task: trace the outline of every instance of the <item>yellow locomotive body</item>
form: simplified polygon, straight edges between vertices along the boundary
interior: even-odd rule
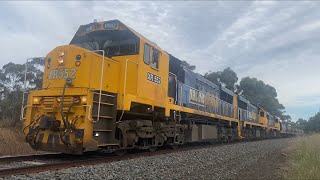
[[[167,53],[155,44],[117,20],[97,22],[81,26],[69,45],[57,47],[47,55],[45,59],[43,85],[42,90],[33,91],[29,94],[24,119],[24,131],[27,135],[26,139],[34,149],[70,153],[80,153],[100,149],[111,151],[134,148],[150,149],[157,146],[182,144],[188,142],[211,140],[224,140],[244,138],[244,130],[249,124],[249,128],[260,127],[265,131],[269,129],[280,130],[278,123],[269,128],[266,117],[259,117],[259,122],[247,122],[238,115],[243,111],[238,111],[237,95],[227,94],[225,101],[219,99],[217,95],[187,86],[180,87],[176,79],[179,73],[174,74],[170,72],[169,67],[171,55]],[[174,93],[170,97],[170,84],[174,80]],[[188,99],[188,104],[177,101],[178,97],[182,99]],[[186,96],[184,92],[191,93]],[[185,69],[183,73],[189,73]]]

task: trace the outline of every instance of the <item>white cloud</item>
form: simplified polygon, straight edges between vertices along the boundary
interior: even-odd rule
[[[314,21],[311,22],[300,27],[299,30],[306,31],[310,31],[319,30],[320,28],[320,21],[316,22],[312,22]]]

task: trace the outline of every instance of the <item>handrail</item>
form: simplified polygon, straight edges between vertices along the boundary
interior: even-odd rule
[[[100,116],[101,102],[102,93],[103,79],[104,71],[105,55],[105,51],[103,50],[95,50],[93,51],[86,51],[89,53],[102,52],[102,62],[101,69],[100,84],[99,100],[98,106],[97,119],[96,121],[93,122],[98,122],[100,120]]]
[[[37,59],[43,59],[46,57],[34,57],[32,58],[27,58],[25,65],[24,79],[23,88],[23,94],[22,99],[21,110],[20,121],[24,120],[23,119],[24,107],[25,100],[26,88],[27,75],[28,69],[28,62],[31,60],[39,58]]]
[[[128,59],[126,59],[125,71],[124,82],[123,97],[123,105],[122,109],[123,109],[120,117],[118,122],[121,122],[122,118],[124,114],[124,108],[125,100],[126,88],[127,74],[128,66],[128,62],[131,62],[137,65],[139,65],[138,63]]]
[[[21,121],[26,119],[24,116],[24,112],[25,108],[32,106],[33,105],[25,105],[27,106],[23,106],[21,111],[22,111],[20,119]]]
[[[91,112],[92,106],[90,105],[84,105],[80,106],[80,107],[88,107],[89,109],[89,111],[87,117],[89,121],[93,122],[93,119],[91,117]],[[29,104],[29,105],[24,106],[23,109],[23,113],[25,109],[25,108],[30,107],[47,107],[45,106],[34,106]],[[24,120],[26,119],[23,114],[22,115],[21,119]],[[73,106],[75,107],[79,107],[79,106]]]
[[[177,75],[173,73],[169,72],[169,74],[173,75],[175,78],[176,89],[175,96],[175,100],[174,104],[177,104],[178,94],[178,82]]]

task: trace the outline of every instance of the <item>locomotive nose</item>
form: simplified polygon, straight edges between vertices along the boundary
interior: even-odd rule
[[[86,50],[72,45],[62,46],[58,47],[49,53],[46,58],[43,84],[43,88],[52,87],[61,87],[65,84],[66,80],[72,81],[74,87],[84,87],[88,86],[88,81],[89,71],[88,69],[90,65],[85,56]]]

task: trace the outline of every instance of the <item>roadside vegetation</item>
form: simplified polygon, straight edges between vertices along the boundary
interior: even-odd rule
[[[308,136],[300,137],[299,137],[291,141],[292,150],[290,154],[289,163],[289,168],[288,173],[286,179],[295,179],[299,180],[312,179],[320,179],[320,134],[316,134]]]
[[[17,155],[21,155],[35,153],[35,152],[24,140],[24,136],[21,130],[22,126],[21,123],[13,123],[14,121],[6,119],[4,119],[0,121],[0,156]]]
[[[25,68],[24,64],[16,64],[10,62],[2,67],[0,70],[0,156],[13,155],[18,155],[34,153],[36,152],[30,148],[30,147],[24,140],[24,135],[22,132],[22,123],[20,120],[20,112],[22,100],[22,93],[24,89],[24,74]],[[42,78],[42,71],[38,68],[43,64],[38,58],[28,63],[29,72],[27,75],[27,81],[26,85],[27,89],[36,89],[41,86]]]

